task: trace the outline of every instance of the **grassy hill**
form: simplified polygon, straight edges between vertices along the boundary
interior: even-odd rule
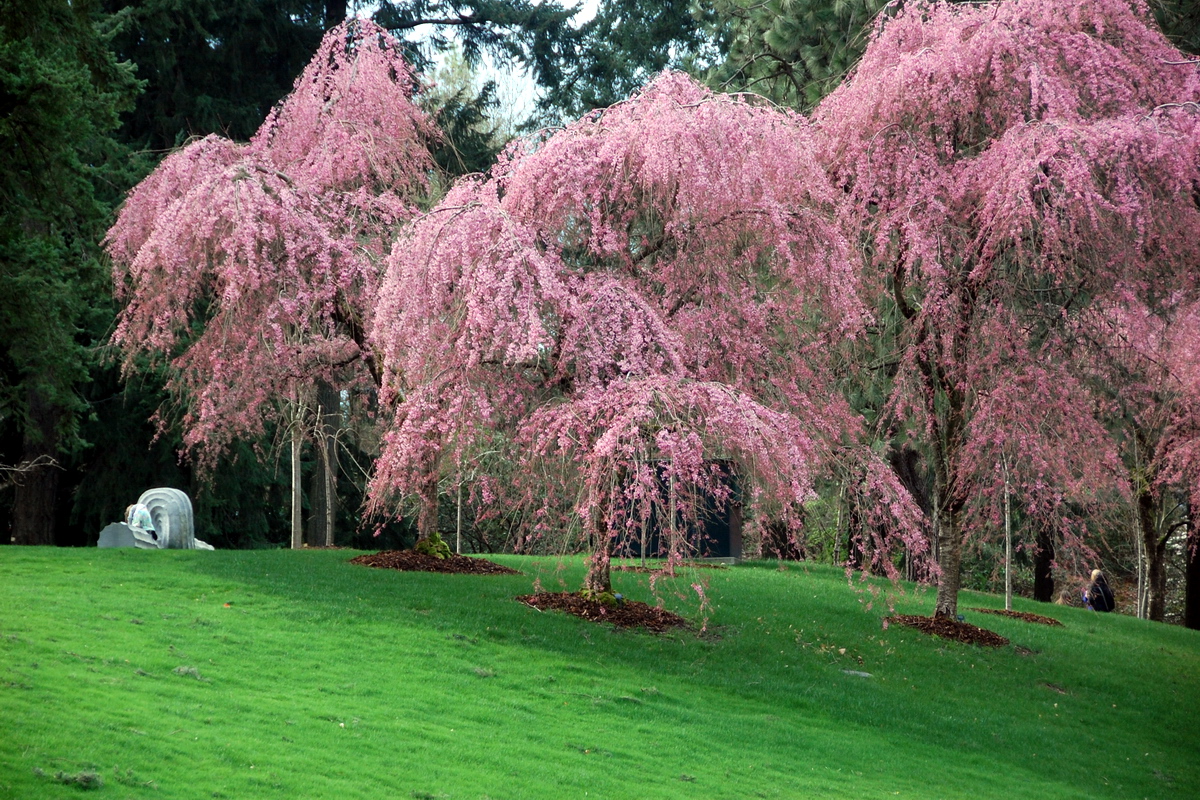
[[[997,597],[964,593],[959,603],[969,621],[1007,636],[1013,645],[988,651],[881,624],[888,603],[832,568],[798,564],[695,570],[657,590],[667,606],[708,624],[706,630],[660,635],[625,632],[515,603],[537,580],[548,590],[579,585],[581,563],[517,557],[495,559],[526,573],[518,577],[407,574],[350,565],[348,551],[164,552],[0,547],[0,798],[560,798],[1200,798],[1200,634],[1128,618],[1018,601],[1017,609],[1055,616],[1065,627],[1045,626],[968,612],[970,606],[1002,607]],[[897,613],[930,613],[933,595],[907,587],[893,599]],[[613,573],[617,589],[632,599],[655,600],[644,574]],[[690,584],[700,580],[711,605],[702,615]]]

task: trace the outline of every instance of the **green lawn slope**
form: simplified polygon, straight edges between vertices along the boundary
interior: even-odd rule
[[[526,573],[516,577],[440,575],[375,570],[348,564],[352,551],[167,552],[2,547],[0,551],[0,798],[518,798],[1200,798],[1200,634],[1115,615],[1017,601],[1017,609],[1055,616],[1065,627],[1050,627],[965,611],[967,620],[1012,639],[1011,646],[986,651],[882,624],[887,602],[832,568],[798,564],[695,570],[655,589],[665,605],[706,624],[706,629],[658,636],[614,629],[515,603],[537,581],[548,590],[579,585],[581,562],[515,557],[495,559]],[[632,599],[655,601],[646,574],[614,573],[616,588]],[[894,600],[897,613],[930,613],[933,594],[906,587]],[[1002,605],[995,597],[963,593],[959,607]],[[701,612],[691,583],[700,581],[709,603]]]

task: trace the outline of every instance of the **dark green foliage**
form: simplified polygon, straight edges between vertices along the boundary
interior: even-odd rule
[[[494,163],[497,154],[504,143],[498,140],[488,115],[497,107],[496,84],[488,80],[474,97],[463,88],[442,99],[440,107],[431,110],[444,135],[434,152],[435,161],[442,170],[450,175],[461,175],[484,172]]]
[[[781,104],[801,108],[811,106],[837,85],[862,54],[873,19],[888,4],[886,0],[742,0],[712,0],[721,27],[729,36],[728,59],[709,74],[710,81],[727,90],[747,90],[762,94]]]
[[[109,365],[95,371],[84,396],[92,410],[80,431],[90,446],[82,453],[77,474],[71,476],[77,483],[71,499],[72,544],[92,545],[104,525],[123,518],[126,506],[136,501],[142,492],[153,487],[166,486],[190,490],[190,474],[177,462],[178,439],[170,436],[158,437],[150,419],[163,399],[162,376],[143,372],[128,383],[122,382],[115,366]],[[197,530],[197,536],[206,542],[205,534]]]
[[[380,24],[402,37],[414,30],[437,51],[448,51],[457,40],[469,64],[477,65],[485,51],[502,63],[523,65],[529,70],[540,85],[551,86],[561,83],[564,60],[572,56],[571,43],[579,36],[569,22],[575,10],[553,0],[537,3],[530,0],[472,0],[452,3],[445,0],[409,0],[405,2],[383,0],[373,18]],[[429,68],[428,58],[418,51],[411,54],[411,60],[420,72]]]
[[[105,9],[114,14],[117,25],[113,45],[119,57],[137,65],[138,77],[146,81],[146,90],[121,130],[123,140],[158,151],[176,146],[190,136],[216,132],[238,141],[248,140],[272,108],[289,90],[317,47],[326,28],[344,20],[346,4],[304,0],[104,0]]]
[[[1200,4],[1192,0],[1151,0],[1151,6],[1156,20],[1166,36],[1178,47],[1187,53],[1200,54]]]
[[[103,525],[122,519],[125,507],[151,487],[172,487],[185,491],[193,502],[196,537],[217,547],[235,549],[283,545],[289,537],[287,466],[268,460],[261,462],[252,444],[238,443],[209,476],[201,478],[178,457],[183,445],[175,429],[158,432],[152,419],[168,397],[162,389],[163,376],[148,368],[123,382],[113,366],[96,371],[84,397],[92,410],[81,431],[88,444],[74,467],[66,472],[64,480],[72,488],[70,526],[58,536],[60,544],[93,546]]]
[[[94,31],[87,3],[37,3],[6,0],[0,3],[0,177],[0,343],[0,424],[28,427],[36,411],[31,395],[55,410],[56,430],[41,431],[46,436],[57,435],[65,446],[72,444],[83,405],[75,387],[87,377],[88,349],[109,319],[106,273],[99,260],[98,242],[110,217],[104,194],[123,177],[117,162],[125,153],[107,134],[116,127],[118,112],[127,107],[136,87],[128,65],[117,64]]]
[[[600,4],[594,17],[581,25],[571,24],[576,9],[568,3],[484,0],[453,4],[440,0],[413,0],[409,2],[383,1],[374,20],[401,35],[413,30],[435,51],[443,52],[459,45],[469,65],[477,66],[485,52],[500,63],[523,67],[546,93],[539,104],[543,123],[575,118],[594,108],[606,107],[630,95],[665,67],[702,71],[720,58],[723,48],[718,20],[707,2],[695,3],[690,0],[612,0]],[[456,125],[463,129],[455,115],[485,109],[491,104],[487,87],[477,98],[460,98],[460,106],[451,109],[443,124],[467,164],[474,142],[457,139],[453,134]],[[429,70],[428,54],[414,49],[410,56],[419,69]],[[459,174],[465,169],[457,163],[443,158],[438,162]]]
[[[837,86],[859,59],[878,13],[895,13],[903,4],[884,0],[711,0],[716,21],[714,31],[727,38],[728,58],[709,73],[709,80],[724,90],[747,90],[762,94],[779,103],[798,108],[808,108]],[[1152,11],[1161,28],[1176,45],[1190,53],[1200,52],[1200,5],[1192,0],[1150,0]]]
[[[130,171],[126,151],[111,136],[139,88],[130,66],[119,62],[108,49],[95,2],[1,0],[0,5],[0,447],[0,464],[53,461],[60,466],[83,445],[78,426],[87,406],[79,391],[88,379],[96,343],[102,339],[111,320],[108,281],[98,244],[109,221],[111,204],[128,185]],[[26,473],[15,487],[11,507],[13,538],[20,543],[52,542],[59,473],[52,467]]]
[[[560,81],[543,83],[547,91],[541,103],[543,111],[571,120],[592,109],[608,107],[632,94],[663,69],[672,68],[701,73],[722,57],[726,44],[724,30],[710,3],[684,0],[611,0],[600,4],[595,17],[579,28],[574,58],[566,63]]]

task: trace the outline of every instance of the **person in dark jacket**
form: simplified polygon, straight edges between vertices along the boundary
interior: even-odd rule
[[[1115,610],[1115,601],[1113,593],[1100,569],[1094,569],[1091,574],[1091,582],[1083,594],[1083,598],[1088,608],[1100,612],[1109,612]]]

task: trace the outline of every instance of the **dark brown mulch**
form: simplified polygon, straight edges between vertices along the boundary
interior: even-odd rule
[[[350,563],[379,568],[406,571],[417,571],[456,574],[496,575],[514,575],[520,572],[484,559],[455,555],[443,559],[409,550],[393,550],[372,554],[359,556],[350,560]]]
[[[1009,640],[995,633],[967,623],[942,617],[928,617],[913,615],[895,615],[886,619],[890,623],[896,623],[917,629],[927,634],[965,643],[989,647],[1001,647],[1009,644]]]
[[[685,628],[690,625],[685,619],[671,612],[637,601],[626,601],[615,607],[606,606],[598,600],[584,597],[580,594],[564,592],[554,593],[540,592],[532,595],[518,596],[516,600],[538,610],[559,610],[595,622],[607,622],[622,628],[643,627],[658,634],[674,628]]]
[[[664,573],[666,570],[662,567],[653,567],[637,565],[613,565],[609,568],[613,571],[619,571],[637,573]],[[707,563],[683,563],[676,565],[676,569],[728,569],[727,565],[718,563],[711,564]]]
[[[975,612],[997,615],[1032,623],[1054,626],[1063,626],[1059,620],[1031,613],[999,609],[972,608],[968,610]]]

